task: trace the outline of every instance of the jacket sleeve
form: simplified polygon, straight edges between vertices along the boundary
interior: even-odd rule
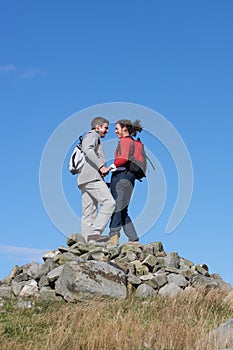
[[[99,135],[95,132],[88,132],[84,138],[82,142],[82,149],[85,155],[87,161],[98,170],[103,166],[105,165],[105,161],[100,157],[98,155],[96,151],[96,149],[98,145],[101,141]]]
[[[130,152],[132,144],[132,142],[131,138],[126,137],[122,137],[124,138],[121,138],[116,149],[115,153],[115,157],[114,164],[118,167],[122,166],[126,167],[130,157]]]

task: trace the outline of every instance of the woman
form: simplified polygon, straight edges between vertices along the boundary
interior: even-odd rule
[[[135,182],[135,176],[129,169],[130,162],[129,160],[132,153],[133,141],[132,136],[136,136],[137,132],[141,132],[142,128],[139,120],[132,122],[126,119],[122,119],[116,122],[116,127],[115,132],[119,140],[117,147],[114,154],[115,159],[113,165],[111,165],[112,170],[111,187],[110,187],[112,195],[116,202],[116,207],[115,211],[112,215],[110,225],[110,232],[109,234],[110,238],[109,243],[119,245],[120,230],[123,228],[124,232],[128,238],[129,242],[138,242],[139,239],[134,226],[128,214],[128,208]]]

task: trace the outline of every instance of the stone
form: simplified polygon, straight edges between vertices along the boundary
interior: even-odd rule
[[[174,268],[179,269],[180,264],[180,260],[179,256],[177,252],[172,252],[168,253],[163,259],[165,268],[166,267],[170,267]]]
[[[208,345],[209,350],[210,349],[223,349],[223,347],[227,348],[229,350],[229,344],[233,344],[233,319],[231,318],[226,322],[218,327],[208,334],[205,338],[201,340],[201,344],[199,342],[199,347],[202,344],[203,348]]]
[[[9,276],[7,277],[6,278],[6,282],[9,283],[10,283],[12,279],[13,279],[19,274],[23,272],[23,268],[17,265],[15,265],[11,271]]]
[[[181,289],[182,288],[180,288],[173,282],[168,284],[167,284],[158,291],[159,295],[166,297],[175,297],[179,292],[180,294]]]
[[[79,242],[76,243],[71,246],[70,245],[69,251],[71,252],[72,250],[72,253],[81,255],[89,252],[91,249],[87,243]],[[103,247],[98,248],[101,249],[103,249]],[[93,249],[97,249],[96,247]]]
[[[82,257],[77,256],[69,252],[62,254],[57,256],[55,260],[55,262],[59,265],[63,265],[68,262],[72,261],[76,261],[79,262],[83,261]]]
[[[56,295],[56,294],[55,290],[53,290],[50,288],[45,286],[40,289],[39,293],[42,298],[42,299],[47,300],[62,300],[62,298]]]
[[[214,278],[203,276],[205,275],[198,274],[196,275],[192,275],[190,279],[190,282],[192,286],[196,288],[200,287],[204,287],[206,289],[215,288],[219,287],[219,283],[218,280],[212,279]]]
[[[208,266],[204,264],[200,264],[196,266],[195,265],[195,269],[198,273],[208,277],[210,277],[209,272]]]
[[[39,289],[40,289],[46,286],[49,286],[50,282],[48,277],[46,276],[48,275],[43,275],[40,279],[38,283],[38,285]]]
[[[153,242],[150,244],[153,248],[153,252],[156,257],[164,257],[166,254],[164,250],[162,242]]]
[[[158,260],[154,255],[150,254],[148,254],[146,258],[142,261],[142,265],[146,265],[149,269],[149,270],[153,270],[154,266],[158,264],[159,264]]]
[[[136,292],[140,294],[144,291],[150,295],[150,288],[156,293],[163,295],[172,296],[179,292],[188,295],[191,290],[197,292],[199,288],[219,288],[223,290],[222,299],[227,292],[229,296],[223,300],[233,307],[232,286],[228,283],[224,282],[219,274],[209,274],[208,266],[204,264],[194,265],[192,261],[179,257],[178,252],[165,253],[161,242],[153,242],[144,246],[140,244],[133,245],[128,243],[119,247],[108,243],[88,242],[79,234],[75,234],[68,238],[68,247],[60,247],[44,254],[43,259],[45,263],[41,264],[33,262],[22,266],[15,265],[9,276],[0,281],[0,298],[19,298],[19,296],[46,298],[62,298],[68,301],[80,300],[91,297],[96,294],[102,296],[110,296],[121,299]]]
[[[105,254],[101,251],[97,250],[97,251],[89,253],[90,256],[93,260],[102,261],[106,260]]]
[[[145,265],[143,265],[139,262],[141,261],[136,260],[131,263],[134,264],[135,272],[135,273],[137,276],[141,276],[149,274],[149,268]]]
[[[27,273],[29,277],[35,280],[38,280],[41,276],[41,265],[39,263],[35,262],[31,263],[28,269],[24,270],[23,269],[24,273]]]
[[[19,299],[16,304],[16,308],[27,309],[29,309],[33,307],[34,305],[33,301],[29,300],[27,300]]]
[[[162,265],[158,264],[159,265],[155,265],[153,268],[152,273],[156,273],[162,269]]]
[[[64,253],[68,252],[70,248],[62,246],[60,246],[59,248],[58,246],[58,251],[63,254]]]
[[[126,260],[129,262],[135,261],[137,259],[137,255],[133,252],[130,252],[129,250],[125,256]]]
[[[190,279],[190,277],[194,275],[194,272],[190,269],[186,270],[181,270],[181,274],[188,280]]]
[[[194,263],[191,261],[187,259],[181,257],[180,260],[180,267],[181,269],[185,268],[183,269],[192,268],[190,267],[194,266]]]
[[[7,285],[1,285],[0,288],[0,298],[4,297],[5,298],[11,298],[12,296],[12,290],[11,286]]]
[[[11,281],[11,287],[12,291],[16,297],[17,296],[18,296],[20,292],[24,286],[26,282],[27,281],[17,282],[14,280]]]
[[[29,280],[31,281],[26,281],[25,284],[21,290],[19,294],[20,297],[26,297],[35,295],[38,290],[37,282],[34,280]]]
[[[169,283],[173,283],[171,282],[175,283],[178,287],[183,288],[184,288],[188,286],[188,283],[186,279],[182,275],[178,274],[171,274],[167,276],[168,282]]]
[[[66,242],[69,247],[78,242],[84,243],[85,245],[86,241],[85,239],[81,234],[75,233],[71,234],[67,239],[67,242]]]
[[[64,266],[65,265],[63,265],[56,267],[54,270],[50,271],[47,275],[47,277],[50,282],[55,282],[60,276],[63,270]]]
[[[103,296],[107,296],[120,299],[125,299],[127,291],[126,286],[126,277],[123,271],[105,262],[91,260],[84,263],[70,262],[66,263],[62,272],[55,284],[56,293],[63,296],[65,300],[70,301],[79,300],[85,298],[89,298],[96,294]]]
[[[15,277],[14,280],[14,281],[19,282],[25,281],[29,280],[29,275],[26,273],[21,273]]]
[[[167,274],[165,273],[156,273],[155,275],[154,273],[154,278],[157,283],[159,288],[163,287],[164,285],[168,283]]]
[[[137,246],[128,244],[125,244],[121,246],[120,255],[124,255],[123,256],[130,252],[132,252],[136,254],[136,256],[140,256],[141,252],[141,248]]]
[[[138,285],[142,283],[142,280],[138,277],[132,274],[131,274],[127,276],[127,282],[132,284],[133,285]]]
[[[142,284],[138,286],[135,292],[134,296],[140,298],[144,298],[151,297],[157,294],[157,292],[150,286],[146,284]]]
[[[53,259],[57,256],[61,254],[62,253],[58,250],[52,250],[48,252],[46,252],[43,256],[43,260],[46,261],[48,259]]]

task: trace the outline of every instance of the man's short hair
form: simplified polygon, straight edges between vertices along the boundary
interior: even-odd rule
[[[106,119],[102,117],[98,116],[99,117],[95,117],[92,121],[91,124],[91,128],[94,129],[95,129],[97,125],[101,126],[105,123],[108,123],[109,125],[109,121]]]

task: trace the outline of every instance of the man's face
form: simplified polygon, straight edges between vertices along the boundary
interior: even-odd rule
[[[98,125],[96,126],[96,130],[98,131],[101,138],[104,138],[105,136],[108,132],[108,128],[109,124],[107,123],[103,123],[102,126]]]

